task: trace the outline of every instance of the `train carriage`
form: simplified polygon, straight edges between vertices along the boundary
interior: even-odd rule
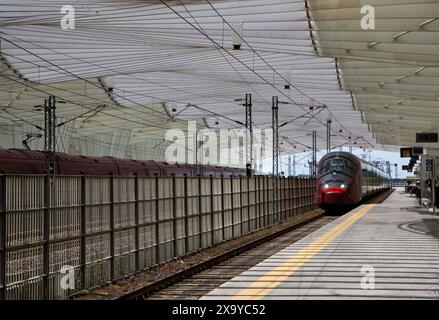
[[[63,175],[103,175],[126,176],[174,176],[178,177],[189,176],[207,176],[205,177],[237,176],[246,175],[246,169],[235,168],[181,164],[153,161],[152,160],[144,161],[114,158],[116,157],[95,157],[76,155],[72,155],[64,153],[56,153],[56,174]],[[45,174],[46,170],[45,163],[45,152],[14,149],[0,149],[0,174]]]

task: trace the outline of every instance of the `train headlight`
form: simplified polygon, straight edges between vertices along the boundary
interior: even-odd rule
[[[346,185],[344,184],[343,183],[340,187],[344,189],[346,189]]]
[[[328,183],[327,185],[326,183],[323,188],[324,189],[328,189],[329,187]]]

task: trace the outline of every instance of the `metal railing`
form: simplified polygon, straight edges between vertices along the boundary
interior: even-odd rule
[[[51,188],[50,206],[46,206],[45,184],[49,183],[46,176],[24,175],[2,175],[0,179],[0,299],[65,299],[77,292],[107,283],[210,246],[252,232],[293,216],[315,209],[315,180],[311,178],[280,178],[278,215],[274,214],[272,202],[273,197],[271,177],[232,178],[176,177],[55,176]]]

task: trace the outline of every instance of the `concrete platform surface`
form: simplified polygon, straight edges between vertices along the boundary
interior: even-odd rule
[[[202,299],[380,299],[439,299],[439,218],[424,210],[418,209],[416,200],[396,189],[383,203],[367,204],[361,206],[281,251],[207,294]]]

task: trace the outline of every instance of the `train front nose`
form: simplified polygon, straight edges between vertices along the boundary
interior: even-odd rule
[[[322,203],[330,205],[335,205],[346,204],[350,202],[350,198],[349,185],[345,184],[333,185],[323,184],[321,187],[320,193],[322,198],[321,201]]]

